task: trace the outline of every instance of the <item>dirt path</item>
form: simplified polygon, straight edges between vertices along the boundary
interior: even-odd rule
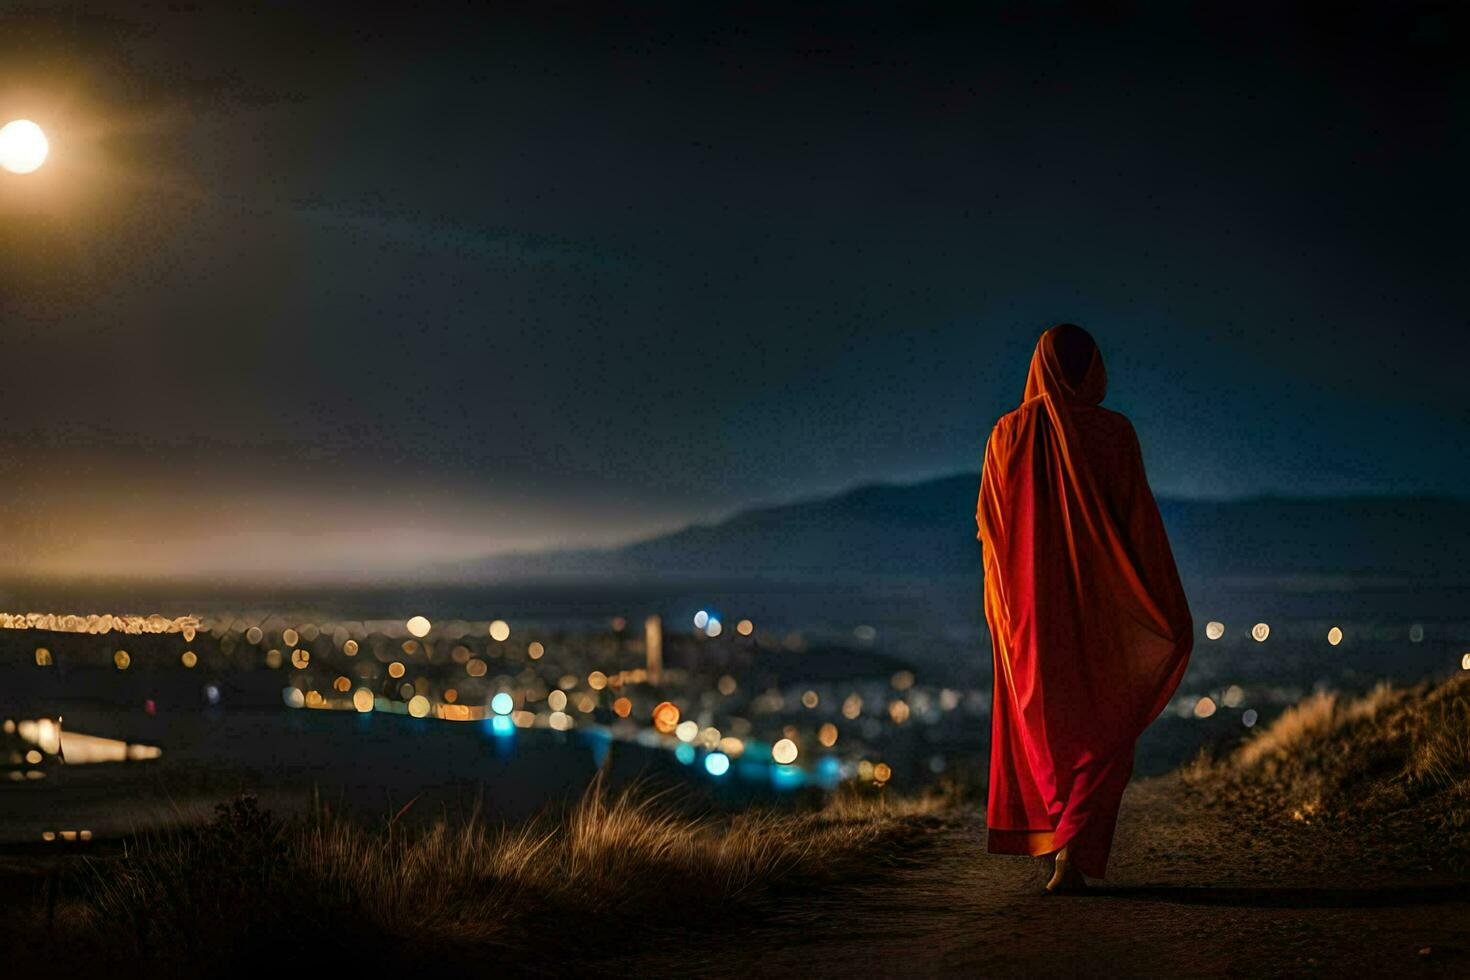
[[[1252,839],[1225,815],[1203,810],[1175,775],[1133,786],[1125,801],[1108,881],[1089,897],[1055,898],[1038,894],[1044,878],[1039,861],[988,855],[978,819],[937,828],[931,845],[916,852],[914,864],[873,885],[805,903],[716,949],[685,950],[693,976],[1277,976],[1470,976],[1470,888],[1435,873],[1349,875],[1329,870],[1326,855],[1314,853],[1310,833],[1285,833],[1280,841]],[[668,960],[640,972],[663,976]]]

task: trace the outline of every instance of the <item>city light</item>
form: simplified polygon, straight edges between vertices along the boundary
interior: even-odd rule
[[[431,630],[431,623],[427,618],[421,615],[416,615],[409,619],[405,625],[406,630],[413,636],[417,638],[423,638],[427,636]]]
[[[680,711],[675,705],[668,701],[664,701],[657,705],[652,712],[652,719],[655,729],[662,734],[672,734],[678,725],[680,717]]]
[[[716,777],[722,776],[727,773],[730,767],[730,758],[721,752],[712,752],[705,756],[704,764],[707,772]]]
[[[509,693],[503,692],[499,692],[491,699],[490,704],[491,710],[498,715],[509,715],[512,711],[514,707],[514,699]]]
[[[1223,623],[1216,621],[1211,621],[1206,624],[1205,631],[1206,637],[1210,640],[1219,640],[1224,634],[1225,627]]]
[[[775,762],[782,765],[788,765],[794,762],[798,756],[798,748],[790,738],[782,738],[772,746],[772,757]]]
[[[1328,643],[1333,646],[1337,646],[1342,642],[1344,635],[1342,630],[1338,626],[1333,626],[1328,632],[1327,637]]]
[[[1251,628],[1251,635],[1254,640],[1258,642],[1263,642],[1269,637],[1270,631],[1270,626],[1264,622],[1258,622]]]

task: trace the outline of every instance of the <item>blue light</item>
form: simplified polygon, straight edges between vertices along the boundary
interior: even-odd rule
[[[730,769],[730,759],[722,752],[711,752],[705,757],[704,764],[707,771],[712,775],[718,777],[723,775]]]
[[[589,747],[592,761],[595,766],[601,767],[609,754],[611,743],[611,735],[606,730],[592,729],[579,729],[577,733],[578,739]]]
[[[210,705],[215,705],[219,703],[220,699],[220,690],[218,686],[214,684],[207,684],[204,688],[204,692],[206,700]]]
[[[691,744],[685,743],[680,743],[675,749],[676,758],[682,763],[686,765],[690,764],[694,761],[696,753],[694,748]]]
[[[799,767],[794,765],[777,765],[771,766],[771,782],[778,789],[791,789],[803,786],[807,774]]]
[[[493,716],[490,720],[493,734],[498,735],[509,735],[514,733],[515,727],[511,719],[502,714]]]
[[[841,767],[838,758],[834,756],[824,756],[816,763],[814,775],[817,783],[825,788],[835,788],[840,781],[841,775]]]
[[[512,696],[505,692],[500,692],[493,697],[490,703],[490,707],[497,715],[504,716],[509,715],[513,709],[514,703]]]

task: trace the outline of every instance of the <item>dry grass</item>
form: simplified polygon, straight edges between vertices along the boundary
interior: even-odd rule
[[[1361,698],[1346,698],[1330,693],[1317,693],[1290,709],[1223,760],[1202,759],[1186,772],[1186,779],[1219,804],[1246,809],[1267,822],[1282,821],[1311,826],[1334,847],[1352,850],[1353,860],[1366,859],[1398,866],[1470,869],[1470,674],[1460,673],[1446,681],[1401,689],[1382,684]]]
[[[944,799],[884,801],[842,794],[816,814],[750,811],[726,817],[684,815],[658,796],[637,788],[613,795],[595,786],[570,810],[518,827],[490,827],[475,815],[412,828],[396,818],[372,830],[319,809],[300,821],[278,822],[247,798],[219,808],[218,818],[205,829],[140,838],[120,857],[92,860],[67,872],[49,927],[42,894],[11,923],[38,961],[110,966],[113,971],[192,975],[204,964],[277,963],[444,965],[553,954],[557,969],[595,970],[597,950],[631,933],[675,935],[760,914],[772,901],[835,883],[860,880],[901,858],[952,803]]]

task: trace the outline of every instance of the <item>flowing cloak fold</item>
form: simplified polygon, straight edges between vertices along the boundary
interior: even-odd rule
[[[987,821],[990,852],[1042,855],[1071,844],[1068,855],[1080,872],[1103,877],[1124,789],[1132,772],[1134,742],[1167,704],[1184,673],[1193,641],[1193,622],[1154,497],[1147,482],[1137,437],[1125,416],[1100,407],[1107,379],[1096,345],[1082,381],[1073,387],[1059,364],[1053,332],[1045,333],[1033,354],[1022,404],[997,422],[987,442],[976,516],[984,559],[984,608],[992,639],[995,680]]]

